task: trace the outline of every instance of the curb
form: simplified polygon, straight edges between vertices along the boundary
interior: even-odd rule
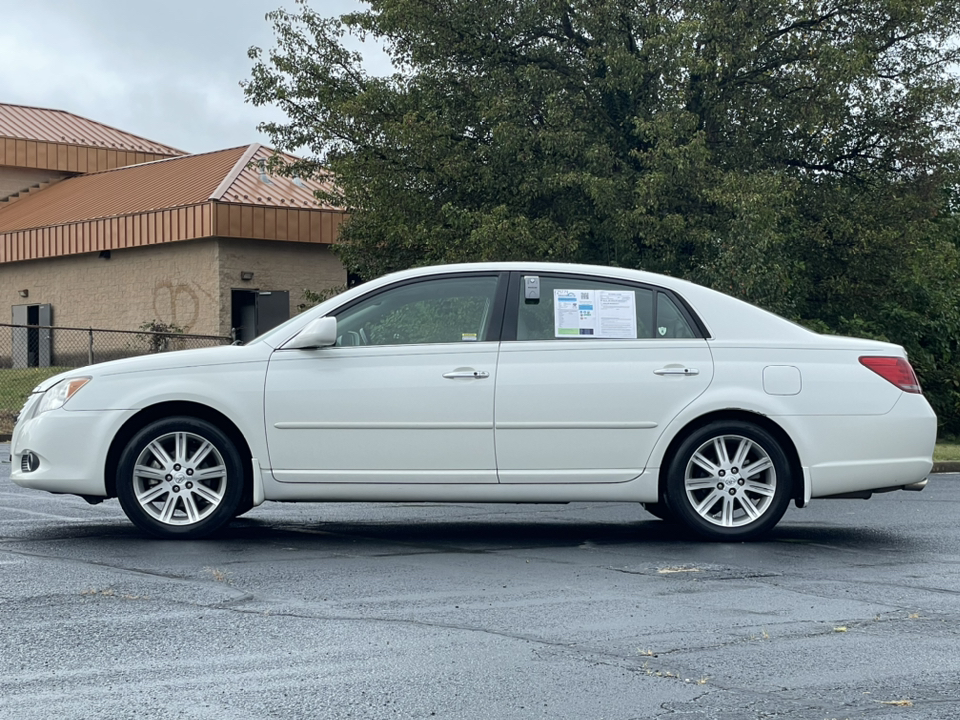
[[[946,473],[960,473],[960,462],[954,461],[947,462],[935,462],[931,471],[931,474]]]

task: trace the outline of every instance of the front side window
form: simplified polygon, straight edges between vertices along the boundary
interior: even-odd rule
[[[388,289],[336,313],[339,337],[336,346],[394,345],[475,342],[487,339],[498,282],[497,276],[431,279]]]

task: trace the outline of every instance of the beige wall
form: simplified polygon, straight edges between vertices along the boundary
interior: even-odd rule
[[[231,289],[271,291],[290,291],[290,316],[298,312],[297,306],[305,302],[302,293],[305,288],[315,292],[346,284],[345,270],[328,245],[290,242],[231,239],[220,239],[220,327],[217,334],[228,335],[230,331],[231,311]],[[241,270],[255,273],[251,282],[241,281]]]
[[[113,250],[109,259],[100,258],[98,253],[0,264],[0,322],[11,323],[12,305],[52,304],[54,326],[133,330],[152,320],[180,326],[188,333],[229,336],[231,328],[231,289],[290,291],[290,316],[298,312],[297,306],[304,302],[302,292],[305,288],[316,292],[345,284],[347,275],[328,245],[255,240],[209,239]],[[240,271],[254,272],[253,281],[241,281]],[[29,297],[20,298],[17,291],[27,289]]]
[[[21,168],[6,166],[0,166],[0,200],[40,183],[53,179],[60,179],[68,174],[49,170]]]
[[[189,333],[218,334],[219,324],[217,309],[220,303],[217,268],[218,243],[211,239],[111,251],[111,259],[103,259],[96,253],[4,264],[0,267],[0,322],[11,322],[11,305],[51,303],[54,324],[58,326],[134,330],[141,324],[155,320],[181,326]],[[25,299],[18,296],[20,289],[28,289],[29,297]]]

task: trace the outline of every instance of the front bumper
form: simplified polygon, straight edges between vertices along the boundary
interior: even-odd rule
[[[83,411],[53,410],[33,418],[29,401],[14,429],[11,446],[11,480],[22,487],[58,493],[103,497],[107,496],[104,471],[111,440],[122,425],[135,412],[130,410]],[[24,452],[33,452],[38,461],[37,470],[26,472],[22,462]]]

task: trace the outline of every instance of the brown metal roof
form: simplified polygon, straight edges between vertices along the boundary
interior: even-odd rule
[[[231,172],[248,148],[240,147],[211,153],[186,156],[70,178],[0,210],[0,233],[152,211],[201,203],[208,200],[227,174]]]
[[[183,155],[182,151],[64,111],[0,103],[0,137],[91,147],[174,156]]]
[[[174,158],[69,178],[0,208],[0,263],[217,236],[325,244],[334,243],[346,215],[342,210],[320,205],[312,194],[324,183],[265,175],[258,162],[274,155],[272,150],[255,144],[216,152]]]
[[[211,199],[227,202],[271,206],[304,208],[331,207],[318,203],[313,192],[318,189],[330,190],[330,184],[324,179],[314,179],[306,180],[270,175],[264,173],[264,165],[276,152],[270,148],[256,144],[249,146],[247,155],[242,162],[238,164],[233,175],[226,178],[224,183]],[[292,163],[297,158],[281,153],[281,157]]]

